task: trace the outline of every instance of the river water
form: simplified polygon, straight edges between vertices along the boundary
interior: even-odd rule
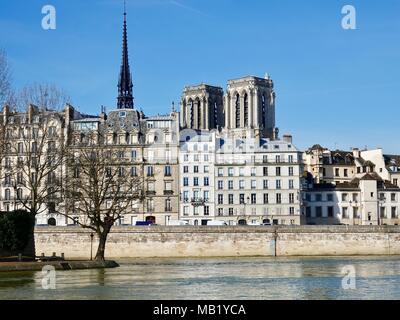
[[[41,272],[0,273],[0,300],[13,299],[129,299],[134,300],[147,299],[151,300],[160,299],[170,300],[201,299],[221,300],[236,299],[355,299],[400,299],[400,257],[302,258],[221,258],[199,259],[154,259],[120,260],[120,268],[101,270],[87,270],[57,271],[55,277],[55,289],[43,289],[42,284],[43,277]],[[355,273],[355,278],[344,278],[344,269]],[[343,281],[347,289],[343,288]]]

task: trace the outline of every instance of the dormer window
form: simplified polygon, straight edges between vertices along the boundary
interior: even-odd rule
[[[119,111],[119,116],[122,118],[126,117],[126,112],[125,111],[121,111],[120,113]]]

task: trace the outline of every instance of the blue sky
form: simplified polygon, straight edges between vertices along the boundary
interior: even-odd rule
[[[127,0],[129,48],[131,66],[133,74],[136,106],[143,109],[147,115],[169,112],[172,100],[178,102],[184,86],[203,82],[226,87],[227,80],[247,75],[263,76],[267,72],[274,79],[277,96],[276,115],[281,134],[292,133],[297,146],[303,149],[317,143],[330,148],[382,147],[386,153],[400,153],[399,133],[400,117],[400,0],[371,1],[307,0]],[[110,109],[116,105],[117,83],[121,57],[122,21],[123,0],[12,0],[0,0],[0,46],[7,51],[12,65],[15,86],[20,87],[32,82],[54,83],[68,92],[75,106],[84,112],[98,113],[102,104]],[[45,31],[41,28],[41,8],[47,4],[54,5],[57,11],[57,30]],[[344,30],[341,26],[341,8],[348,3],[356,7],[357,13],[357,30]]]

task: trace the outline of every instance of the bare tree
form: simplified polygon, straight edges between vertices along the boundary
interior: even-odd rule
[[[125,158],[125,150],[119,147],[104,145],[94,144],[84,147],[74,147],[69,151],[68,162],[69,173],[65,188],[67,200],[70,205],[68,210],[73,212],[80,218],[74,221],[84,228],[92,230],[97,233],[99,239],[99,243],[95,259],[101,261],[105,260],[105,251],[107,238],[114,223],[118,220],[125,214],[132,212],[132,207],[140,200],[142,179],[135,175],[131,175],[127,169],[128,164]],[[67,216],[72,219],[71,215]]]
[[[7,56],[4,50],[0,49],[0,105],[1,107],[7,104],[10,104],[13,99],[13,95],[11,81],[11,72]]]
[[[14,191],[14,207],[24,208],[34,216],[45,211],[56,212],[56,206],[62,202],[62,180],[65,156],[65,148],[62,115],[54,112],[35,114],[35,107],[30,105],[30,112],[25,116],[20,115],[17,123],[8,123],[5,127],[5,135],[6,139],[4,168],[5,182],[6,186],[10,186]]]
[[[29,104],[33,104],[39,107],[40,110],[60,110],[64,107],[66,103],[71,103],[71,100],[68,94],[63,90],[58,88],[54,85],[50,84],[43,84],[35,83],[30,85],[29,85],[22,88],[15,99],[19,109],[24,108]]]

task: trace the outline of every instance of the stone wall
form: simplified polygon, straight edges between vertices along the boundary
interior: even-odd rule
[[[107,258],[168,257],[217,257],[240,256],[320,256],[371,255],[400,255],[400,227],[394,226],[358,226],[354,227],[344,226],[243,227],[184,227],[114,227],[108,239],[106,251]],[[55,251],[58,255],[64,253],[67,258],[90,258],[91,250],[90,231],[75,227],[37,227],[35,231],[36,255],[50,255]],[[93,257],[97,248],[96,235],[93,241]]]

